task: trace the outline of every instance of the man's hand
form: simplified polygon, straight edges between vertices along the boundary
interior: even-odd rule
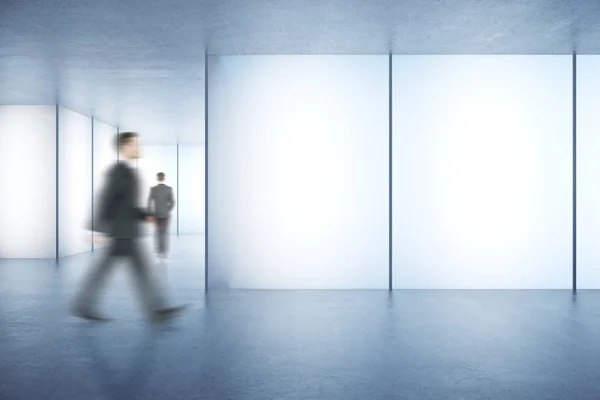
[[[100,244],[104,243],[105,239],[103,236],[93,233],[91,234],[89,234],[86,238],[88,242],[96,244]]]
[[[146,221],[149,223],[154,223],[155,221],[154,217],[150,216],[148,216],[147,218],[146,216]]]

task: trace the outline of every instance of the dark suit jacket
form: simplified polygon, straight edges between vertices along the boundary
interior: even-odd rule
[[[137,172],[122,162],[117,162],[107,173],[104,186],[97,202],[95,214],[92,218],[93,222],[92,230],[96,232],[102,232],[115,239],[132,239],[140,236],[140,223],[150,216],[151,214],[139,207],[137,203],[139,186]]]
[[[154,216],[157,218],[168,218],[175,205],[175,199],[174,201],[173,191],[171,187],[161,183],[151,188],[150,193],[148,199],[148,211],[152,211]]]

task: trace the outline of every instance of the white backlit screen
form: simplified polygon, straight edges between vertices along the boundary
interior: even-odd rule
[[[570,56],[395,56],[393,60],[393,176],[394,288],[571,288],[572,203],[572,73]]]
[[[205,147],[201,145],[180,144],[179,149],[179,192],[178,196],[179,234],[204,234],[205,224]],[[204,240],[202,237],[198,242],[200,246],[204,247]]]
[[[298,288],[388,288],[388,56],[220,56],[209,60],[208,148],[209,282],[212,287],[293,289]]]
[[[90,118],[60,107],[59,115],[59,256],[63,257],[91,250],[91,243],[87,238],[86,222],[89,220],[92,197],[92,122]]]
[[[56,254],[56,106],[0,106],[0,183],[0,254],[0,258],[54,258]]]
[[[586,289],[600,289],[600,151],[600,56],[577,56],[577,251],[577,283],[579,288]]]

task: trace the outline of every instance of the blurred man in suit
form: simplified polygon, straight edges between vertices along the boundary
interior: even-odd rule
[[[185,307],[166,307],[164,298],[159,293],[153,281],[148,262],[138,242],[140,234],[140,224],[145,221],[154,222],[152,215],[138,206],[139,186],[135,160],[139,157],[138,134],[133,132],[124,132],[117,135],[117,146],[119,153],[119,161],[108,170],[96,212],[91,221],[91,231],[105,234],[110,239],[104,249],[104,253],[85,280],[81,293],[76,297],[72,310],[73,315],[92,320],[108,320],[96,313],[95,304],[99,292],[118,257],[126,258],[132,267],[143,299],[153,320],[163,320],[178,315]]]
[[[172,188],[164,183],[165,179],[165,175],[162,171],[157,174],[158,185],[151,188],[148,198],[148,211],[154,215],[156,228],[155,238],[156,242],[156,250],[159,257],[166,258],[168,249],[168,228],[170,217],[170,213],[173,209],[175,202]]]

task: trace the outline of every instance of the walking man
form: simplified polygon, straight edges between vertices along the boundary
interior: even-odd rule
[[[171,211],[173,210],[175,203],[172,187],[165,184],[165,175],[162,171],[157,174],[158,184],[151,188],[148,198],[148,211],[154,215],[156,228],[155,238],[156,244],[156,249],[157,253],[160,258],[167,258],[168,248],[168,229]]]
[[[104,253],[90,272],[84,283],[81,291],[76,298],[72,308],[72,314],[82,318],[101,321],[108,319],[96,313],[95,307],[99,293],[115,263],[117,258],[125,258],[133,269],[140,293],[152,320],[165,320],[178,315],[185,307],[167,307],[163,297],[154,283],[147,258],[138,243],[141,222],[154,222],[153,216],[138,205],[139,184],[135,163],[139,156],[138,135],[134,132],[118,133],[116,143],[119,153],[119,161],[108,170],[105,183],[99,201],[97,210],[92,217],[91,231],[103,233],[109,238],[109,243],[103,248]]]

